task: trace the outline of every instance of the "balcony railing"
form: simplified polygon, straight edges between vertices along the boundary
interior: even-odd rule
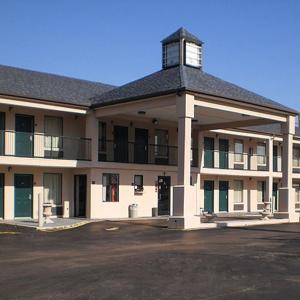
[[[167,165],[176,166],[178,163],[178,146],[161,145],[147,144],[131,142],[116,142],[109,140],[99,140],[98,150],[98,160],[104,162],[117,162],[122,163],[145,164]],[[198,150],[195,148],[191,148],[191,167],[197,167],[198,163]]]
[[[203,165],[204,168],[228,169],[238,170],[267,171],[269,170],[268,157],[263,155],[252,154],[242,153],[237,153],[228,151],[210,150],[204,150]]]
[[[37,133],[19,132],[6,130],[4,131],[0,131],[0,155],[5,156],[25,157],[40,158],[55,159],[78,160],[91,160],[91,139],[74,137],[58,136],[54,136]]]

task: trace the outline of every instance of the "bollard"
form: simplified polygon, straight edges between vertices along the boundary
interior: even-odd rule
[[[43,202],[40,196],[40,194],[38,194],[38,223],[39,227],[43,227],[44,222],[43,211]]]

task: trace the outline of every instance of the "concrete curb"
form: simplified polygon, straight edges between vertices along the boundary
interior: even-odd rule
[[[64,225],[52,227],[36,227],[36,230],[44,232],[50,232],[61,231],[75,228],[80,227],[93,222],[94,221],[84,221],[77,223],[68,225]]]

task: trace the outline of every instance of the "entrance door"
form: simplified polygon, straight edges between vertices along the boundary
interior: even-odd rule
[[[31,218],[32,217],[32,213],[33,191],[33,175],[29,174],[15,174],[14,178],[15,196],[15,217]]]
[[[277,212],[278,208],[278,183],[275,183],[274,181],[273,186],[273,191],[272,195],[275,199],[275,200],[273,204],[274,206],[274,210],[276,210]]]
[[[4,174],[0,174],[0,218],[4,218]]]
[[[15,124],[15,155],[17,156],[28,157],[32,157],[33,155],[33,142],[34,122],[34,118],[33,116],[25,115],[16,115]]]
[[[220,181],[219,184],[219,211],[222,212],[228,212],[228,188],[229,186],[228,181]]]
[[[5,114],[4,112],[0,112],[0,155],[4,155],[5,139]]]
[[[121,162],[125,163],[128,162],[128,127],[118,126],[114,126],[114,161],[117,162]]]
[[[275,146],[274,144],[273,149],[273,171],[276,172],[278,171],[278,146]]]
[[[204,140],[204,167],[209,168],[213,168],[214,166],[214,138],[205,137]]]
[[[135,131],[135,135],[134,154],[134,159],[135,163],[139,163],[143,164],[148,163],[148,130],[146,129],[136,128]]]
[[[171,180],[170,176],[158,176],[158,214],[161,215],[169,215],[170,213],[170,192]]]
[[[220,139],[219,142],[219,168],[222,169],[228,169],[228,160],[229,144],[228,140],[224,139]]]
[[[213,212],[214,210],[214,181],[204,181],[204,211],[207,212]]]
[[[86,217],[86,203],[87,183],[87,176],[85,175],[75,175],[74,178],[74,216],[77,217]]]

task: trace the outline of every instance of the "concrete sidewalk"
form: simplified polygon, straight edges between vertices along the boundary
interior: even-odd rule
[[[38,220],[36,219],[25,219],[5,220],[1,221],[0,224],[7,224],[17,226],[35,228],[38,230],[43,231],[48,231],[61,230],[78,227],[93,222],[100,221],[102,220],[95,220],[83,218],[55,218],[51,219],[54,222],[52,223],[45,224],[41,227],[39,227]]]

